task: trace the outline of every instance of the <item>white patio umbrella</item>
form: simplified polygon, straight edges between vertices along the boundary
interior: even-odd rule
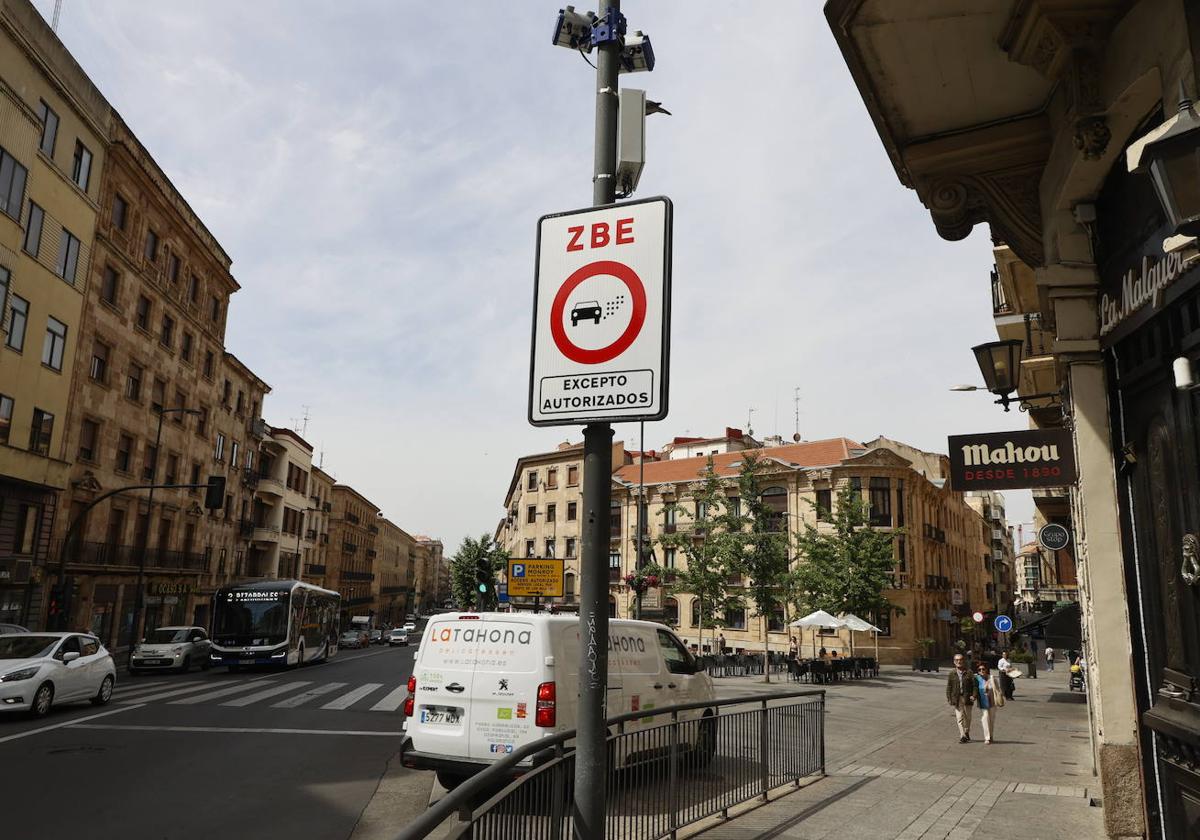
[[[813,628],[813,655],[816,656],[816,628],[824,627],[840,629],[846,626],[846,622],[822,610],[818,610],[793,622],[790,627]]]
[[[878,634],[881,630],[865,620],[853,614],[843,614],[840,618],[851,631],[866,632],[873,632],[875,644],[875,658],[878,663]],[[853,653],[853,635],[851,632],[851,653]]]

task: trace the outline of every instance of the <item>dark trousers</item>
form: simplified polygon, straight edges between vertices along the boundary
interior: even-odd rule
[[[1008,699],[1012,699],[1014,694],[1015,684],[1014,680],[1006,673],[1000,672],[1000,681],[1004,695]]]

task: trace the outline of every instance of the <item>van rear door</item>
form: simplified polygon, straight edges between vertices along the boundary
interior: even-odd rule
[[[553,732],[554,728],[540,728],[535,725],[539,685],[554,681],[553,669],[546,666],[546,657],[551,654],[546,623],[523,620],[516,615],[488,617],[478,625],[468,644],[475,655],[475,670],[469,693],[470,718],[469,725],[469,758],[478,761],[496,761],[520,746]]]
[[[416,689],[413,715],[407,729],[417,751],[466,759],[469,753],[468,736],[472,713],[470,700],[479,646],[473,642],[485,623],[476,616],[465,618],[447,615],[432,618],[422,640],[418,659],[414,667]]]

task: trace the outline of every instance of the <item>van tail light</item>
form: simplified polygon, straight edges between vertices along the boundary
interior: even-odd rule
[[[538,686],[535,717],[535,725],[539,727],[554,727],[556,723],[556,685],[553,681],[543,683]]]
[[[411,717],[414,713],[416,682],[415,675],[411,675],[408,679],[407,686],[408,695],[403,704],[403,712],[406,717]]]

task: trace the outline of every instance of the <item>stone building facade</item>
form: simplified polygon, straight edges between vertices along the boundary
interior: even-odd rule
[[[444,555],[444,546],[440,540],[424,535],[417,535],[415,549],[416,555],[414,608],[424,613],[444,605],[450,599],[450,584],[448,562]]]
[[[415,565],[417,561],[417,546],[415,538],[386,518],[376,520],[380,530],[376,540],[377,557],[374,568],[379,584],[377,612],[379,623],[391,625],[402,625],[406,614],[413,611],[415,600]]]
[[[331,497],[332,509],[329,522],[329,545],[326,557],[326,588],[340,592],[344,622],[353,616],[367,616],[377,611],[380,583],[379,575],[376,574],[378,555],[376,543],[380,531],[378,507],[348,485],[334,484]]]
[[[307,513],[305,523],[305,537],[311,542],[311,546],[304,558],[302,579],[307,582],[327,588],[327,560],[330,545],[329,524],[332,514],[332,497],[335,480],[318,466],[314,466],[310,473],[310,489],[312,510]]]

